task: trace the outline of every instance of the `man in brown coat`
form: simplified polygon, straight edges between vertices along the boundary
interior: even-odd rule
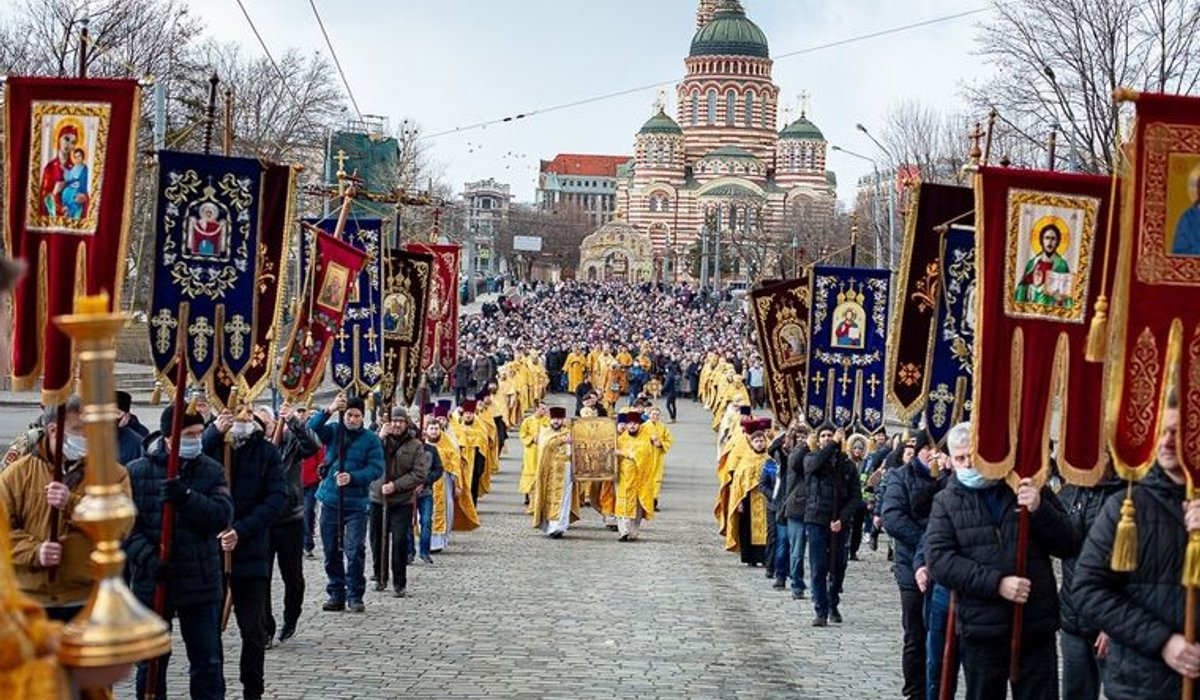
[[[385,590],[386,568],[390,565],[394,597],[405,597],[409,538],[412,527],[414,501],[424,483],[430,468],[431,459],[406,412],[402,407],[392,407],[390,420],[381,426],[379,433],[383,443],[385,466],[382,478],[370,485],[371,517],[369,522],[370,540],[374,556],[376,590]],[[387,518],[383,517],[385,507]]]

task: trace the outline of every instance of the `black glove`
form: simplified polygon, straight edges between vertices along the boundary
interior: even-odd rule
[[[186,501],[190,494],[190,489],[182,482],[177,478],[163,480],[161,488],[161,493],[162,499],[166,502],[178,505]]]
[[[330,469],[330,465],[326,463],[323,463],[318,466],[318,477],[322,480],[324,480],[328,474]]]

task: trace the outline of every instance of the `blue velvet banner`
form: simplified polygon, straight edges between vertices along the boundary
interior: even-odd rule
[[[383,375],[382,359],[383,341],[380,256],[382,223],[380,219],[349,218],[339,239],[368,254],[368,260],[359,274],[347,304],[341,329],[334,337],[331,355],[331,378],[336,385],[350,394],[365,395],[377,390]],[[314,235],[310,229],[306,229],[301,266],[302,276],[307,268],[307,256],[311,250],[310,237]],[[307,222],[331,234],[336,228],[336,219],[321,219]]]
[[[852,430],[873,431],[883,424],[884,386],[889,310],[889,271],[884,270],[817,266],[813,274],[810,319],[810,334],[805,417],[810,426],[815,428],[826,422]]]
[[[925,424],[932,438],[942,444],[951,427],[970,418],[975,331],[975,232],[972,226],[951,225],[942,240],[940,264],[942,294],[939,300],[934,339],[930,351],[927,400],[924,409]]]
[[[216,382],[233,386],[251,361],[255,318],[255,280],[258,268],[260,199],[263,169],[258,160],[166,151],[159,152],[159,183],[156,210],[156,235],[154,259],[154,282],[149,329],[152,353],[159,378],[170,386],[178,326],[177,315],[182,303],[188,303],[187,360],[192,380],[211,389]]]

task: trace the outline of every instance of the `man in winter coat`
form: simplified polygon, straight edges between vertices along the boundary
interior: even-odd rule
[[[804,459],[804,478],[805,498],[804,521],[808,540],[809,560],[815,616],[812,626],[825,627],[829,622],[842,623],[842,616],[839,609],[840,595],[845,573],[849,529],[861,500],[860,484],[857,469],[843,450],[845,435],[843,430],[826,425],[819,428],[817,450]]]
[[[132,397],[128,392],[116,391],[116,399],[119,416],[117,425],[118,433],[118,462],[123,465],[127,465],[143,455],[143,443],[151,432],[141,424],[136,415],[132,415]]]
[[[381,477],[370,485],[371,514],[370,531],[377,591],[385,590],[384,579],[384,567],[390,564],[394,598],[405,598],[407,581],[408,545],[412,529],[414,500],[419,487],[423,486],[429,471],[430,459],[404,407],[396,406],[391,409],[390,420],[381,426],[379,434],[383,442],[385,469]],[[383,508],[387,509],[387,533],[383,527]],[[390,554],[383,556],[390,548]]]
[[[327,409],[315,413],[308,422],[325,447],[324,473],[316,497],[321,504],[320,529],[324,552],[328,599],[322,608],[326,611],[364,612],[363,595],[365,591],[365,545],[369,507],[369,485],[383,474],[384,456],[380,438],[364,427],[364,401],[357,397],[349,399],[340,392]],[[328,422],[331,415],[340,411],[343,421],[332,424]]]
[[[173,406],[168,405],[161,415],[161,434],[151,435],[145,455],[128,466],[137,515],[131,532],[124,545],[130,567],[132,591],[143,605],[152,607],[158,582],[165,583],[167,595],[164,619],[177,618],[189,661],[189,697],[206,700],[226,697],[220,627],[223,587],[218,535],[233,521],[233,505],[221,464],[202,454],[203,417],[197,413],[184,414],[179,449],[179,473],[176,479],[166,479],[170,435],[174,413]],[[175,517],[169,562],[160,562],[160,544],[164,501],[174,504]],[[157,695],[165,696],[169,653],[158,661]],[[144,696],[148,662],[138,664],[136,680],[137,698]]]
[[[957,598],[958,652],[964,668],[967,700],[1005,699],[1009,684],[1010,650],[1015,604],[1024,605],[1017,681],[1011,685],[1016,700],[1058,698],[1056,636],[1060,622],[1059,599],[1050,556],[1068,558],[1077,554],[1081,537],[1071,525],[1062,506],[1048,487],[1037,488],[1032,479],[1021,479],[1016,493],[1002,480],[987,479],[972,467],[970,455],[970,425],[960,424],[952,429],[947,440],[954,477],[934,499],[925,538],[925,554],[932,579],[955,592]],[[1016,576],[1019,507],[1027,509],[1029,522],[1025,575]]]
[[[804,517],[806,505],[806,496],[804,470],[804,462],[809,453],[807,437],[802,426],[793,440],[794,444],[788,454],[784,482],[785,494],[783,504],[782,516],[786,521],[787,536],[789,551],[789,567],[788,572],[791,579],[792,599],[799,600],[805,598],[807,587],[804,576],[807,547],[807,532]]]
[[[274,444],[277,432],[280,457],[287,493],[287,502],[282,513],[271,527],[269,535],[268,569],[273,570],[277,559],[284,588],[283,625],[278,639],[281,643],[294,636],[303,605],[305,586],[303,571],[303,551],[305,534],[305,497],[302,472],[304,461],[320,452],[319,440],[287,402],[280,406],[278,419],[268,405],[256,407],[254,414],[269,440]],[[270,580],[268,580],[267,598],[268,602],[267,622],[268,638],[273,637],[276,629],[276,620],[270,608]],[[277,424],[282,421],[282,428]]]
[[[1161,430],[1156,443],[1156,464],[1133,488],[1133,503],[1136,514],[1136,569],[1130,572],[1114,572],[1111,567],[1112,551],[1124,499],[1118,496],[1108,500],[1088,535],[1074,571],[1074,591],[1084,623],[1109,635],[1109,648],[1103,671],[1104,694],[1113,700],[1180,697],[1182,677],[1200,679],[1200,643],[1188,643],[1184,636],[1185,594],[1180,585],[1188,534],[1200,530],[1200,499],[1186,502],[1185,477],[1178,453],[1179,409],[1172,395],[1161,418]]]
[[[272,637],[268,625],[269,605],[269,586],[272,570],[269,557],[271,528],[287,506],[288,496],[278,449],[264,436],[264,426],[247,405],[235,414],[227,410],[220,413],[204,433],[204,451],[211,459],[227,461],[234,512],[233,524],[219,535],[223,551],[232,552],[231,597],[242,643],[239,667],[239,676],[245,700],[258,700],[263,697],[265,651]]]
[[[908,436],[906,443],[916,448],[914,459],[889,473],[883,493],[880,509],[884,528],[892,539],[895,550],[893,572],[900,590],[902,621],[904,633],[902,664],[904,679],[903,695],[906,700],[915,700],[926,697],[926,654],[940,654],[940,650],[926,650],[926,628],[923,611],[927,592],[931,590],[928,569],[913,567],[913,559],[924,538],[934,497],[946,483],[949,474],[936,474],[937,451],[927,431],[919,430]]]
[[[462,358],[458,360],[453,369],[453,381],[455,396],[455,402],[461,404],[466,398],[469,391],[474,385],[472,359],[468,356],[464,354]]]

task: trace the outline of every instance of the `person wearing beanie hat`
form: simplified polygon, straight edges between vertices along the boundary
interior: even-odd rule
[[[618,436],[617,455],[619,459],[614,514],[616,518],[621,542],[638,540],[642,522],[653,518],[655,447],[651,442],[649,433],[642,430],[642,417],[640,411],[626,412],[626,429],[624,434]]]
[[[549,409],[548,424],[541,429],[535,447],[537,469],[531,496],[531,512],[534,527],[539,528],[550,538],[559,539],[565,534],[571,523],[579,518],[579,494],[574,485],[571,461],[570,430],[566,423],[566,412],[564,408],[556,406]]]
[[[230,592],[241,639],[240,677],[246,698],[262,698],[264,691],[265,652],[273,637],[268,626],[269,606],[268,592],[272,571],[270,559],[270,529],[288,505],[288,494],[279,451],[265,436],[261,420],[257,420],[247,404],[234,412],[226,409],[206,428],[203,436],[205,453],[215,460],[227,459],[234,510],[233,523],[219,536],[223,550],[232,553]]]
[[[151,437],[145,455],[128,465],[133,502],[138,511],[130,533],[124,543],[132,592],[145,607],[152,608],[158,582],[166,582],[167,599],[165,608],[168,621],[176,618],[187,653],[190,697],[197,698],[221,698],[225,696],[222,641],[219,629],[223,594],[221,582],[221,553],[218,537],[233,519],[233,505],[222,465],[203,454],[202,441],[205,419],[196,412],[184,412],[179,447],[180,470],[177,478],[167,479],[167,464],[171,448],[169,441],[175,412],[172,404],[166,406],[160,420],[160,433]],[[174,504],[173,544],[168,563],[159,561],[164,501]],[[158,660],[156,688],[166,689],[169,656]],[[137,666],[136,687],[139,696],[144,692],[149,663],[143,662]]]
[[[846,565],[846,550],[850,525],[861,498],[860,483],[857,470],[842,448],[845,438],[844,429],[825,424],[818,429],[816,451],[806,457],[804,465],[806,497],[804,516],[812,582],[812,595],[815,613],[813,626],[826,627],[829,621],[839,624],[842,620],[839,604]]]
[[[370,484],[383,474],[385,460],[382,443],[378,435],[364,428],[363,403],[360,398],[349,398],[343,393],[339,393],[326,409],[315,412],[308,422],[325,448],[324,476],[318,489],[317,498],[322,505],[320,523],[327,581],[327,599],[323,610],[362,612],[366,609],[363,600],[366,584],[364,571]],[[339,411],[343,416],[336,424],[329,421],[330,417]]]
[[[131,413],[132,409],[132,397],[128,392],[116,391],[116,403],[119,416],[117,424],[118,432],[118,462],[124,465],[128,464],[142,456],[144,452],[144,443],[150,434],[150,430],[141,424],[137,417]]]

